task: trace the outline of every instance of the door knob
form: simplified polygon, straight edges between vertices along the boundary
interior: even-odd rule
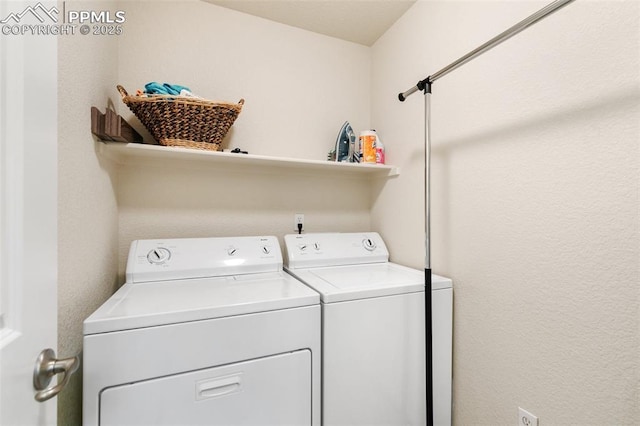
[[[54,350],[49,348],[42,351],[37,358],[33,376],[33,385],[36,391],[35,398],[37,402],[43,402],[57,395],[68,382],[70,377],[77,369],[79,365],[79,358],[76,356],[64,359],[56,359]],[[52,377],[60,373],[64,374],[61,381],[56,385],[49,386]]]

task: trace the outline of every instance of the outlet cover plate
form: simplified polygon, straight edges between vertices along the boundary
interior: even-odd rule
[[[538,426],[538,417],[519,407],[518,408],[518,426]]]

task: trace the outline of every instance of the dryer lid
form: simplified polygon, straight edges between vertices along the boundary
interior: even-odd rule
[[[164,325],[285,309],[319,304],[319,295],[309,288],[284,272],[276,272],[208,278],[140,283],[126,283],[103,305],[84,321],[84,335]]]

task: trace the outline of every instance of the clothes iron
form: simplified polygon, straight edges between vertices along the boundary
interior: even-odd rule
[[[335,146],[335,162],[350,162],[359,161],[359,154],[355,148],[356,136],[351,126],[347,120],[340,129]]]

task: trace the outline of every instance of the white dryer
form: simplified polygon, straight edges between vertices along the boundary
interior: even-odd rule
[[[275,237],[240,237],[230,238],[143,240],[132,242],[127,264],[126,282],[118,291],[84,322],[83,391],[83,424],[87,425],[320,425],[320,307],[318,294],[283,271],[280,245]]]
[[[322,413],[324,426],[351,425],[422,425],[426,424],[425,325],[424,272],[389,262],[389,254],[381,237],[376,233],[321,233],[285,236],[287,259],[285,270],[320,293],[322,309],[322,378]],[[433,359],[433,416],[435,425],[451,425],[452,283],[450,279],[432,275]]]

